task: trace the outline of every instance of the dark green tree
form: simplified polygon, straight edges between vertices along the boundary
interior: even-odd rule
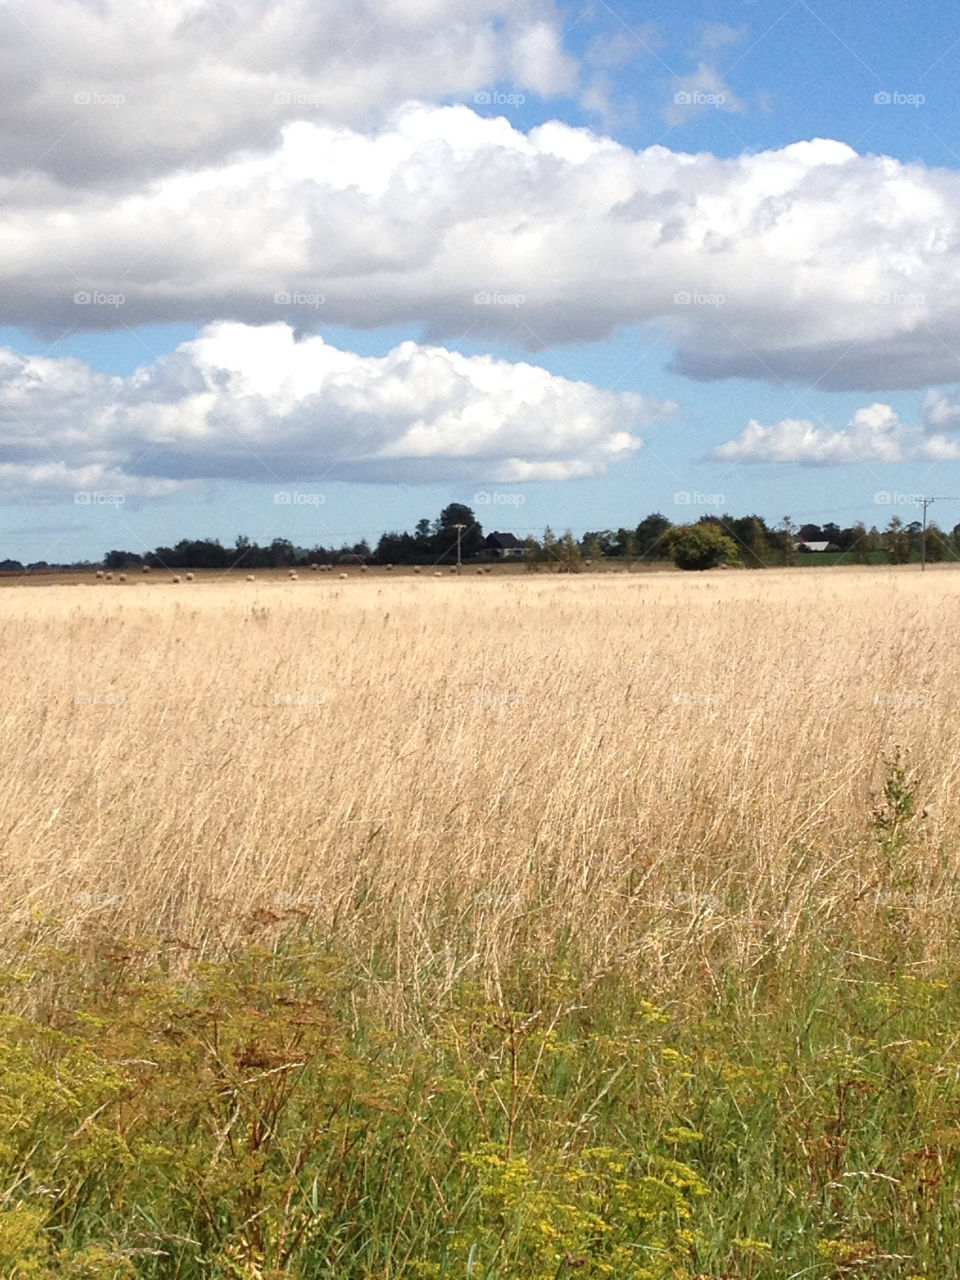
[[[571,573],[579,573],[581,565],[581,555],[580,548],[571,531],[567,529],[558,545],[558,556],[560,572]]]
[[[908,523],[906,529],[909,545],[909,559],[915,558],[919,559],[921,551],[921,546],[923,538],[923,526],[921,520],[915,520]]]
[[[854,537],[849,549],[853,563],[863,565],[869,563],[869,556],[868,535],[865,527],[862,522],[857,522],[852,529]]]
[[[559,543],[550,525],[545,528],[542,540],[540,559],[552,569],[557,563],[559,559]]]
[[[706,522],[689,525],[672,527],[666,535],[666,541],[673,561],[679,568],[687,570],[704,570],[715,567],[723,563],[738,563],[739,557],[737,545],[716,523]]]
[[[583,541],[584,547],[595,540],[600,546],[603,557],[611,557],[620,553],[620,548],[617,539],[617,535],[611,529],[596,531],[589,531],[584,534]]]
[[[795,525],[789,516],[784,516],[780,522],[779,531],[781,543],[782,563],[786,566],[791,566],[795,564],[796,555],[795,544],[797,539]]]
[[[749,551],[749,557],[747,563],[754,568],[766,566],[769,553],[769,545],[764,524],[759,518],[753,517],[750,522]]]
[[[293,563],[295,553],[293,545],[288,539],[278,537],[273,539],[267,551],[267,558],[268,566],[272,568],[282,567]]]
[[[143,557],[137,553],[121,550],[111,550],[106,553],[103,560],[103,565],[105,569],[112,571],[122,570],[138,566],[143,563]]]
[[[603,547],[598,536],[596,534],[584,539],[583,552],[586,559],[596,566],[603,559]]]
[[[406,533],[391,532],[382,534],[372,558],[379,564],[402,564],[411,562],[416,559],[418,543],[416,538]]]
[[[890,564],[904,564],[909,562],[910,556],[910,534],[899,517],[893,516],[883,535],[884,547]]]
[[[532,535],[528,534],[524,541],[524,560],[527,571],[531,572],[535,571],[542,559],[542,549],[540,545]]]
[[[664,536],[672,523],[661,513],[657,512],[647,516],[637,525],[634,535],[638,555],[643,558],[667,558],[667,553],[664,541]]]
[[[464,526],[461,533],[461,557],[466,558],[477,553],[483,541],[483,530],[473,510],[464,504],[451,503],[440,512],[433,538],[433,549],[439,559],[455,560],[457,543],[457,523]]]
[[[930,524],[926,531],[926,560],[932,563],[950,559],[956,559],[956,555],[946,534],[935,524]]]

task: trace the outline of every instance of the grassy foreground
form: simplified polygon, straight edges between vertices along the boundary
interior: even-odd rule
[[[3,719],[0,963],[0,1277],[234,1280],[454,1280],[891,1278],[960,1275],[960,998],[955,643],[943,621],[959,603],[960,574],[946,569],[925,576],[867,570],[588,582],[274,584],[251,593],[211,584],[188,599],[165,593],[8,592],[0,602],[0,638],[10,665]]]
[[[6,976],[0,1073],[0,1155],[5,1193],[0,1230],[4,1275],[86,1277],[522,1277],[607,1276],[646,1280],[688,1277],[941,1277],[960,1273],[959,985],[954,972],[918,977],[895,962],[839,960],[808,936],[816,961],[798,975],[790,962],[748,975],[726,975],[722,997],[657,1006],[627,974],[585,980],[562,966],[519,965],[496,1004],[466,982],[406,1033],[382,1025],[346,960],[302,932],[270,950],[252,945],[223,961],[194,963],[177,977],[123,941],[91,938],[86,959],[51,947]],[[890,918],[890,951],[897,950],[897,921]]]

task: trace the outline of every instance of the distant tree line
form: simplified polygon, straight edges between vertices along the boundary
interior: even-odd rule
[[[858,523],[843,529],[835,523],[797,525],[786,516],[773,528],[759,515],[704,514],[691,524],[676,524],[659,512],[649,514],[632,528],[590,530],[578,538],[569,530],[557,535],[549,526],[540,537],[524,532],[522,559],[530,571],[578,572],[582,567],[606,560],[641,561],[671,561],[685,568],[706,568],[724,562],[751,568],[796,564],[801,557],[824,554],[805,550],[804,543],[826,544],[826,550],[848,563],[907,563],[924,557],[931,562],[960,558],[960,523],[948,534],[931,522],[924,531],[920,521],[905,522],[894,514],[884,530]],[[464,504],[451,503],[433,520],[419,519],[412,532],[385,532],[372,550],[366,540],[337,547],[317,545],[305,549],[280,536],[263,546],[241,534],[230,547],[213,538],[189,539],[141,553],[118,549],[108,551],[99,566],[88,561],[60,564],[0,559],[0,572],[103,569],[125,571],[142,567],[178,569],[263,569],[344,563],[397,564],[448,564],[456,561],[458,544],[461,558],[467,561],[484,553],[484,531],[474,511]]]
[[[384,533],[373,551],[366,540],[334,547],[319,545],[303,548],[280,536],[263,547],[243,534],[237,537],[233,546],[225,546],[217,539],[184,539],[172,546],[162,546],[142,554],[124,550],[110,550],[104,558],[103,567],[110,570],[134,569],[145,565],[152,568],[191,569],[267,569],[285,567],[304,567],[311,564],[366,563],[380,564],[431,563],[456,560],[457,524],[461,525],[461,557],[474,556],[483,540],[483,532],[472,510],[463,504],[454,503],[447,506],[434,521],[420,519],[413,533]]]
[[[459,524],[461,558],[467,559],[476,556],[484,540],[482,527],[472,509],[466,505],[454,503],[444,508],[434,522],[424,518],[418,521],[412,533],[388,532],[381,536],[372,558],[377,564],[406,564],[451,562],[456,561]]]

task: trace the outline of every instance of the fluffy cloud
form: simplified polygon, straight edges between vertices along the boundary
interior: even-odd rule
[[[54,491],[100,489],[154,497],[206,479],[230,478],[265,481],[472,479],[516,482],[595,475],[642,447],[637,431],[676,408],[632,392],[614,393],[554,376],[542,368],[405,342],[382,358],[357,356],[314,337],[297,338],[283,323],[258,328],[235,323],[209,325],[196,339],[125,378],[103,375],[79,360],[26,357],[0,349],[0,486],[45,495]]]
[[[703,33],[700,43],[701,50],[710,52],[741,43],[746,37],[749,28],[744,24],[736,28],[722,22],[707,25]]]
[[[701,61],[695,71],[683,76],[675,77],[671,85],[673,99],[661,113],[670,125],[677,125],[708,110],[720,110],[728,113],[743,114],[747,107],[730,87],[721,73],[710,63]]]
[[[718,461],[755,463],[788,462],[818,465],[897,462],[910,458],[944,460],[958,455],[943,447],[946,443],[942,436],[923,441],[917,428],[902,423],[897,413],[888,405],[877,403],[856,412],[846,427],[841,430],[819,427],[807,419],[786,419],[772,426],[765,426],[752,419],[737,437],[715,448],[711,456]]]
[[[638,68],[649,66],[653,59],[659,59],[658,52],[664,45],[657,22],[647,21],[638,26],[617,29],[614,34],[597,36],[587,48],[584,57],[585,84],[580,96],[581,105],[588,111],[599,116],[606,131],[625,123],[636,123],[638,102],[634,93],[625,97],[617,91],[616,80],[618,74],[631,64],[635,75]]]
[[[110,501],[118,497],[161,497],[196,488],[194,484],[129,475],[117,468],[96,464],[72,466],[59,462],[33,464],[0,463],[0,490],[12,499],[23,501],[25,497],[38,501],[60,499],[65,492],[72,493],[80,506],[109,496]]]
[[[41,171],[73,186],[149,177],[184,164],[212,163],[233,151],[274,146],[281,124],[302,118],[363,124],[407,99],[466,95],[498,83],[509,83],[517,90],[547,96],[576,89],[576,64],[562,49],[559,23],[550,0],[294,0],[78,0],[10,0],[0,8],[0,42],[4,50],[4,75],[0,91],[0,172]]]
[[[808,419],[787,419],[768,427],[752,419],[738,436],[716,447],[710,456],[717,461],[754,463],[789,462],[816,465],[918,461],[942,462],[960,459],[960,441],[944,433],[960,431],[960,403],[942,390],[934,387],[926,393],[921,406],[922,426],[904,423],[890,406],[878,402],[856,412],[845,428],[839,430],[816,425]]]
[[[955,395],[951,396],[939,388],[931,388],[925,395],[922,406],[923,421],[930,432],[960,430],[960,404]]]
[[[698,379],[743,376],[814,383],[823,389],[920,387],[960,377],[960,174],[858,153],[840,142],[819,140],[729,159],[677,153],[659,145],[637,152],[596,134],[551,121],[524,134],[501,118],[483,119],[468,108],[410,105],[373,133],[305,120],[285,126],[280,146],[205,167],[181,170],[123,190],[71,189],[40,172],[0,186],[0,321],[58,334],[68,327],[108,328],[154,321],[232,319],[258,324],[281,318],[303,330],[334,322],[363,328],[413,322],[431,342],[462,334],[510,340],[534,349],[559,342],[602,339],[620,325],[650,323],[676,348],[675,370]]]
[[[960,458],[960,441],[948,438],[944,433],[960,431],[960,403],[955,392],[950,394],[939,388],[930,388],[924,397],[921,410],[923,423],[927,436],[918,449],[918,456],[933,461],[951,461]]]
[[[955,440],[950,440],[941,434],[937,434],[929,437],[917,446],[915,457],[930,461],[954,461],[960,458],[960,444]]]

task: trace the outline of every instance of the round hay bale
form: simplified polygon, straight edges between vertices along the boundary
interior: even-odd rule
[[[186,581],[191,582],[194,580],[194,576],[193,572],[188,572],[185,576]]]
[[[179,583],[180,581],[180,576],[178,575],[173,575],[172,580],[173,583]]]
[[[249,574],[247,575],[246,576],[246,581],[249,582],[254,582],[255,578],[253,574]]]
[[[101,570],[97,570],[95,575],[97,579],[103,579],[105,573]]]
[[[341,572],[339,576],[341,580],[345,580],[348,576],[345,572]]]
[[[127,582],[127,577],[126,573],[120,573],[119,576],[119,582]]]

